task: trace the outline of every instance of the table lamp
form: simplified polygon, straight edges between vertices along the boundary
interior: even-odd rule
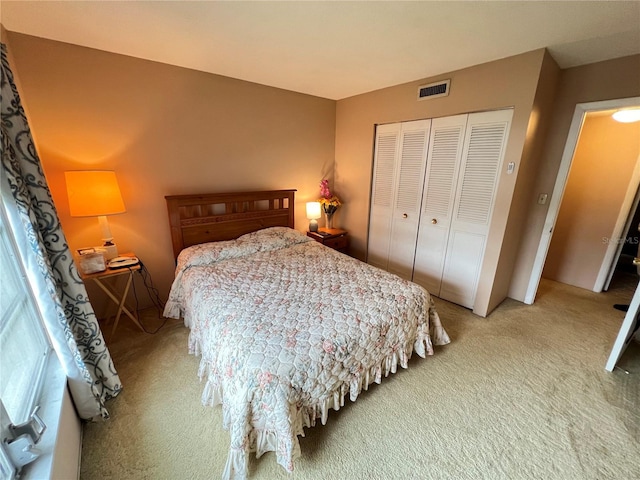
[[[319,202],[307,202],[306,205],[306,217],[310,220],[309,227],[309,231],[314,232],[318,232],[318,224],[317,219],[321,218],[321,206]]]
[[[123,214],[126,210],[122,198],[115,173],[111,171],[66,171],[65,176],[71,216],[78,217],[97,216],[102,232],[103,247],[106,251],[106,261],[118,256],[117,247],[114,243],[106,215]]]

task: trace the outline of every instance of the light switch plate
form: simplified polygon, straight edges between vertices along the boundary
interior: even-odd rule
[[[542,205],[546,204],[547,198],[548,198],[548,194],[544,193],[540,193],[538,199],[538,204]]]

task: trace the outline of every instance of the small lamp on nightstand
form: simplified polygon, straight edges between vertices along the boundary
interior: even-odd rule
[[[310,220],[309,227],[309,231],[314,232],[318,232],[318,224],[317,219],[321,218],[321,206],[319,202],[307,202],[306,205],[306,217]]]
[[[71,217],[97,216],[102,232],[103,248],[107,250],[106,259],[108,260],[118,255],[117,249],[107,221],[106,215],[120,214],[126,211],[122,198],[115,173],[111,171],[66,171],[65,176]]]

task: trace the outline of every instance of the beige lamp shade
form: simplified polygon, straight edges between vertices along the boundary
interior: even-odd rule
[[[309,227],[309,231],[314,232],[318,232],[318,224],[317,219],[321,217],[321,206],[319,202],[307,202],[306,205],[306,217],[310,220]]]
[[[319,202],[310,202],[306,203],[306,215],[308,219],[317,219],[321,218],[321,206]]]
[[[97,216],[120,214],[126,211],[115,173],[111,171],[67,171],[65,175],[70,211],[70,215],[74,217]]]

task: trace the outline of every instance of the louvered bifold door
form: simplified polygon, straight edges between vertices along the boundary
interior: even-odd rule
[[[369,228],[367,262],[373,265],[386,270],[388,265],[389,248],[391,232],[393,207],[395,195],[396,162],[400,140],[401,123],[379,125],[376,130],[374,161]]]
[[[457,179],[463,151],[464,135],[468,114],[432,120],[427,160],[426,173],[414,266],[413,281],[421,285],[434,295],[439,296],[453,209]]]
[[[412,276],[418,228],[426,162],[426,151],[428,142],[431,120],[422,120],[402,123],[400,142],[398,165],[396,176],[396,192],[392,217],[391,240],[387,270],[411,281]]]
[[[478,279],[484,255],[498,181],[502,167],[505,148],[512,116],[512,109],[499,111],[470,114],[468,118],[461,165],[458,180],[440,293],[440,297],[469,308],[473,308]]]

